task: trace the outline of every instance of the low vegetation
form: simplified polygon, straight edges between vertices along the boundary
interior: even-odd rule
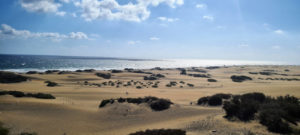
[[[40,93],[26,93],[19,91],[0,91],[0,96],[3,95],[11,95],[18,98],[23,97],[32,97],[42,99],[55,99],[55,97],[54,96],[50,94]]]
[[[120,70],[113,70],[110,72],[115,73],[122,73],[124,71]]]
[[[280,96],[276,98],[267,97],[262,93],[248,93],[246,94],[233,96],[230,101],[225,101],[223,107],[226,113],[225,118],[231,119],[233,118],[237,118],[242,121],[249,121],[257,118],[262,125],[266,126],[268,130],[272,132],[284,134],[291,133],[295,132],[295,129],[292,129],[291,125],[296,125],[300,120],[300,103],[298,98],[289,95],[285,96]]]
[[[46,82],[48,87],[54,87],[59,85],[55,82],[49,81],[45,81],[45,84]]]
[[[241,82],[249,80],[251,80],[253,79],[247,76],[242,75],[240,76],[234,75],[232,76],[231,77],[232,81],[235,82]]]
[[[208,82],[217,82],[217,80],[215,79],[207,79]]]
[[[186,131],[179,129],[151,129],[153,130],[139,131],[135,133],[131,133],[128,135],[186,135]]]
[[[109,73],[97,73],[94,75],[98,75],[96,76],[101,77],[105,79],[110,79],[111,78],[111,74]]]
[[[200,105],[218,106],[222,105],[224,99],[225,100],[230,99],[232,95],[231,94],[227,94],[220,93],[210,96],[203,97],[198,99],[197,104]]]
[[[9,133],[9,129],[2,126],[4,125],[0,122],[0,135],[8,135]]]
[[[124,103],[124,102],[136,104],[147,103],[152,110],[157,111],[161,111],[169,108],[171,104],[173,104],[170,100],[166,99],[160,98],[149,96],[148,97],[140,98],[121,98],[121,97],[117,99],[110,99],[102,100],[99,106],[99,108],[105,107],[108,103],[112,104],[116,101],[120,103]]]
[[[158,80],[160,78],[164,78],[165,76],[161,74],[152,74],[149,76],[144,76],[144,80]]]
[[[29,80],[28,79],[28,78],[24,76],[16,74],[16,73],[1,71],[0,72],[0,83],[17,83],[25,81]]]

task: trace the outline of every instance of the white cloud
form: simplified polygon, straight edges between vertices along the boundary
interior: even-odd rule
[[[275,30],[274,33],[277,34],[281,35],[285,33],[283,30],[277,29],[279,30]]]
[[[141,43],[140,41],[129,41],[127,42],[129,45],[133,45]]]
[[[63,39],[89,39],[87,35],[85,33],[81,32],[72,32],[68,35],[58,33],[48,32],[41,32],[43,33],[37,32],[31,32],[27,30],[17,30],[6,24],[2,24],[1,27],[0,34],[0,38],[44,38],[51,39],[57,41],[59,41]]]
[[[205,4],[198,4],[194,7],[201,9],[206,9],[207,7],[207,5]]]
[[[153,41],[156,41],[161,39],[157,37],[156,37],[150,37],[149,39]]]
[[[56,12],[56,15],[61,16],[63,16],[67,13],[63,11],[59,11],[61,12]]]
[[[88,37],[85,33],[81,32],[71,32],[69,36],[70,38],[75,39],[88,39]]]
[[[57,3],[53,0],[21,0],[20,2],[22,7],[27,11],[30,12],[48,13],[54,13],[59,16],[63,16],[67,13],[66,12],[60,11],[57,9],[62,6],[60,3]],[[61,0],[65,2],[70,1],[68,0]]]
[[[169,22],[174,22],[180,20],[177,18],[172,18],[162,17],[158,17],[159,20]]]
[[[277,45],[273,46],[272,45],[272,49],[280,49],[281,47]]]
[[[81,2],[75,1],[74,5],[81,8],[82,10],[81,17],[82,17],[87,21],[91,21],[97,19],[119,20],[124,20],[129,21],[140,22],[147,19],[150,15],[151,13],[148,9],[149,6],[157,6],[162,3],[164,3],[168,5],[173,8],[180,5],[184,4],[183,0],[137,0],[135,4],[134,5],[131,1],[127,4],[121,5],[115,0],[82,0]]]
[[[209,15],[204,15],[202,18],[209,21],[214,21],[214,17]]]

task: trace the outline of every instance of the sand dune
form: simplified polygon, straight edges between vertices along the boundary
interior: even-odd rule
[[[167,76],[158,80],[150,81],[142,79],[148,74],[122,72],[124,73],[113,73],[111,79],[104,79],[96,76],[95,73],[72,73],[59,75],[55,73],[51,74],[34,74],[30,75],[24,74],[22,75],[34,78],[29,81],[20,83],[6,84],[0,84],[0,89],[5,90],[16,90],[26,92],[38,92],[49,93],[55,96],[56,100],[51,100],[28,98],[16,98],[8,95],[4,96],[0,96],[0,119],[6,126],[11,128],[12,134],[17,134],[24,131],[29,132],[35,132],[41,135],[63,135],[64,133],[70,135],[124,135],[141,130],[157,128],[176,128],[185,129],[188,135],[205,134],[212,134],[211,130],[216,130],[216,134],[227,134],[236,133],[245,134],[250,131],[259,134],[273,134],[268,131],[256,121],[247,123],[241,122],[231,122],[224,119],[224,112],[221,107],[206,107],[194,105],[200,97],[207,96],[217,93],[225,93],[240,94],[250,92],[261,92],[271,96],[276,96],[289,94],[300,98],[300,81],[272,80],[266,80],[266,78],[296,78],[300,79],[300,76],[293,76],[300,73],[300,67],[294,66],[234,66],[210,70],[202,68],[218,82],[208,82],[206,78],[201,78],[184,75],[179,75],[180,71],[175,69],[157,70],[144,70],[144,71]],[[170,99],[174,103],[171,108],[163,111],[154,111],[144,104],[139,105],[126,103],[118,103],[110,104],[102,108],[98,108],[101,100],[106,99],[124,97],[143,97],[145,96],[153,96]],[[232,82],[230,75],[246,75],[254,79],[240,83]],[[276,75],[269,75],[271,76],[250,74],[247,72],[258,72],[272,69],[275,73],[286,74],[288,76]],[[120,87],[104,85],[100,87],[92,84],[101,84],[110,81],[119,81],[123,83]],[[140,90],[135,87],[140,84],[128,86],[122,85],[132,80],[141,82],[145,85]],[[53,81],[59,84],[59,86],[53,87],[47,87],[44,81]],[[158,88],[153,88],[146,83],[159,81]],[[171,81],[176,81],[178,85],[170,87],[165,86]],[[194,88],[186,85],[188,83],[193,84]],[[188,73],[200,74],[198,72],[194,72],[188,71]],[[178,83],[183,80],[186,84]],[[289,68],[289,72],[283,71]],[[85,81],[89,82],[85,86]]]

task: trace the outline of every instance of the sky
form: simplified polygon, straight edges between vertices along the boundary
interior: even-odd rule
[[[300,63],[300,0],[0,0],[0,54],[26,54],[49,55],[92,56],[133,58],[178,59],[208,59],[243,60],[281,61],[293,63]]]

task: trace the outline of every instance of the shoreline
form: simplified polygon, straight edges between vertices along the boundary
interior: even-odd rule
[[[41,72],[45,72],[50,70],[54,70],[70,72],[74,72],[77,70],[89,70],[91,69],[97,71],[107,71],[116,70],[120,70],[124,71],[126,69],[143,70],[152,70],[155,68],[160,68],[164,70],[170,70],[182,68],[199,68],[216,67],[224,68],[229,67],[261,67],[272,66],[277,67],[275,66],[284,67],[289,67],[287,66],[294,67],[300,67],[300,65],[283,65],[273,64],[275,65],[270,64],[262,65],[256,64],[252,65],[251,64],[247,65],[225,65],[221,66],[217,65],[218,66],[196,66],[178,67],[161,67],[143,68],[129,68],[131,67],[125,68],[87,68],[52,68],[44,69],[32,68],[14,69],[0,69],[0,71],[10,72],[21,73],[25,73],[31,71]]]

